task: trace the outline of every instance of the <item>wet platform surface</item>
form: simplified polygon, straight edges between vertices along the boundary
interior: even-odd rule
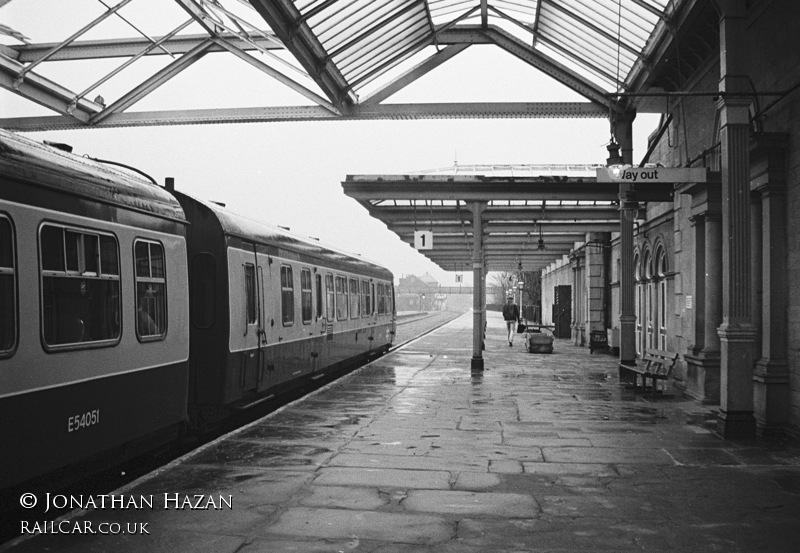
[[[125,496],[128,508],[100,508],[68,518],[68,531],[76,524],[118,523],[119,535],[42,535],[17,544],[11,551],[154,551],[236,553],[329,552],[411,553],[659,551],[798,552],[800,541],[800,451],[795,443],[725,442],[713,434],[713,409],[674,395],[648,402],[618,381],[616,360],[558,340],[553,354],[526,354],[520,335],[509,348],[499,314],[489,313],[484,374],[470,374],[472,316],[466,315],[312,395],[203,448],[115,493]],[[146,531],[127,532],[141,523]]]

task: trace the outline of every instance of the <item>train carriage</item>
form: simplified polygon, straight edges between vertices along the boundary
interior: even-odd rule
[[[176,192],[190,225],[188,230],[191,309],[191,369],[190,402],[193,420],[200,426],[212,424],[232,411],[247,408],[299,384],[308,378],[317,379],[344,366],[383,352],[390,347],[394,333],[393,275],[383,268],[310,239],[235,214],[214,203],[200,201]]]
[[[390,348],[395,326],[393,276],[388,270],[312,240],[234,214],[213,203],[203,202],[141,178],[131,170],[123,170],[0,130],[0,442],[6,445],[0,457],[0,490],[64,468],[71,477],[78,462],[87,472],[176,441],[187,425],[201,432],[214,428],[222,419],[311,380],[319,379]]]
[[[123,171],[0,131],[0,442],[6,445],[0,457],[0,488],[100,454],[134,452],[136,443],[144,448],[175,439],[179,426],[186,420],[188,369],[188,288],[186,266],[185,220],[179,203],[163,189]]]

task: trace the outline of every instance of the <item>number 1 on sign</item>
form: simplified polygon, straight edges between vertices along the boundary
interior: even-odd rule
[[[432,241],[432,231],[415,231],[414,236],[414,245],[415,249],[420,250],[429,250],[433,248]]]

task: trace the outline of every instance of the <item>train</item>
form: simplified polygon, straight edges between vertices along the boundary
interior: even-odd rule
[[[389,351],[395,334],[394,277],[388,269],[310,238],[236,214],[223,206],[176,191],[171,178],[162,187],[138,170],[73,154],[67,145],[40,142],[0,129],[0,444],[0,490],[109,457],[118,460],[172,444],[187,433],[202,433],[277,396]]]

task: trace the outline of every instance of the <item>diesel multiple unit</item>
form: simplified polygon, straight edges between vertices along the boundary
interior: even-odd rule
[[[6,446],[0,458],[0,489],[96,456],[133,454],[175,440],[187,427],[202,431],[222,420],[293,387],[386,351],[391,345],[395,324],[393,276],[388,270],[310,239],[236,215],[216,204],[163,188],[130,172],[0,130],[0,441]]]

